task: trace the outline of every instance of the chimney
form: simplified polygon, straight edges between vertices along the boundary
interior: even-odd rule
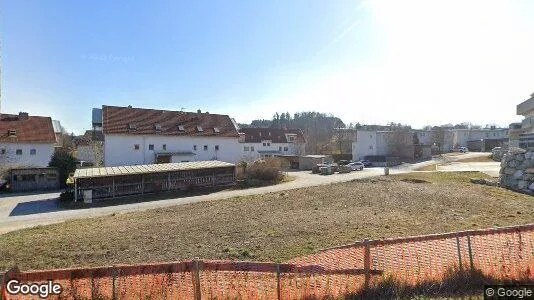
[[[29,114],[26,112],[19,112],[19,120],[28,120],[29,118]]]
[[[201,114],[201,110],[199,108],[197,111],[198,114]]]

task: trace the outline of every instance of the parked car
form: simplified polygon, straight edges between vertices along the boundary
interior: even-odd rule
[[[361,160],[360,163],[362,163],[365,167],[369,167],[372,166],[372,162],[368,160]]]
[[[453,152],[457,152],[466,153],[469,151],[467,147],[456,147],[458,148],[453,148]]]
[[[352,162],[348,160],[340,160],[338,163],[339,166],[347,165]]]
[[[354,162],[350,163],[346,166],[349,166],[352,171],[359,171],[363,170],[365,166],[364,165],[362,162]]]

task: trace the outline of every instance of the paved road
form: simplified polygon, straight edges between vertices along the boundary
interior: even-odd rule
[[[217,192],[211,194],[178,198],[147,202],[86,209],[58,210],[56,202],[59,193],[37,194],[10,196],[0,196],[0,234],[23,228],[62,222],[67,220],[108,215],[114,213],[124,213],[197,202],[226,199],[238,196],[254,195],[333,183],[377,176],[383,174],[383,168],[367,168],[362,171],[345,174],[336,174],[329,176],[323,176],[312,174],[308,171],[290,172],[290,175],[295,177],[294,181],[272,186],[239,190],[232,190]],[[410,172],[415,168],[434,163],[437,161],[429,161],[416,164],[405,164],[391,169],[391,174]],[[452,163],[443,171],[466,170],[475,170],[478,166],[474,163],[465,164],[461,163]],[[457,159],[485,154],[474,153],[466,154],[456,157],[447,158],[447,162],[451,162]],[[498,162],[496,168],[498,174]],[[487,169],[492,167],[483,166]]]

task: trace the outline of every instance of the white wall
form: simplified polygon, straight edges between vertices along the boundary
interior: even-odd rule
[[[259,151],[272,151],[279,152],[275,154],[284,155],[305,155],[305,144],[299,143],[271,143],[270,146],[263,146],[263,143],[240,143],[240,149],[242,153],[242,160],[247,161],[253,161],[261,158]],[[245,147],[248,147],[249,151],[245,151]],[[254,147],[254,151],[251,151],[251,147]],[[288,151],[284,151],[285,147],[287,147]],[[280,151],[280,147],[283,149]]]
[[[76,158],[81,161],[87,161],[85,162],[95,163],[95,157],[93,149],[93,146],[87,145],[81,145],[76,147]]]
[[[233,163],[237,163],[240,159],[242,155],[242,150],[237,137],[219,137],[215,136],[211,137],[177,136],[147,135],[110,135],[105,135],[104,150],[104,162],[105,166],[137,165],[142,164],[151,164],[155,163],[155,153],[168,152],[192,152],[197,155],[187,157],[187,160],[193,161],[218,160]],[[154,144],[154,150],[149,150],[149,144]],[[139,144],[139,150],[134,149],[134,144]],[[163,143],[167,146],[166,151],[162,150]],[[204,145],[208,145],[208,150],[204,152]],[[215,145],[219,145],[219,151],[215,151]],[[193,150],[196,144],[197,150]]]
[[[377,138],[377,131],[362,131],[358,130],[356,134],[356,141],[352,143],[352,153],[353,161],[357,161],[362,159],[368,155],[377,155],[378,151]]]
[[[30,143],[0,143],[0,166],[5,166],[9,165],[18,166],[47,167],[54,152],[54,144]],[[30,155],[30,149],[35,149],[36,151],[35,155]],[[22,150],[22,155],[16,155],[17,148],[18,149]],[[5,149],[5,154],[1,154],[3,149]]]

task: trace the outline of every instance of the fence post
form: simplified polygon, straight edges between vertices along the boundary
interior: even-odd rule
[[[13,275],[20,273],[20,272],[17,266],[16,266],[11,269],[7,271],[0,272],[0,300],[4,300],[4,296],[7,296],[6,286],[9,279],[13,277],[15,276]]]
[[[113,265],[111,274],[112,276],[112,299],[114,300],[118,299],[117,286],[117,282],[116,282],[118,275],[119,277],[119,271],[120,271],[115,265],[114,267]]]
[[[195,259],[191,262],[193,262],[193,270],[192,274],[193,288],[195,300],[201,300],[201,292],[200,273],[200,260],[196,259]]]
[[[6,275],[7,271],[0,271],[0,300],[4,300],[4,290],[6,283],[7,277]]]
[[[470,263],[470,268],[472,272],[474,269],[474,264],[472,250],[470,236],[469,234],[467,235],[468,251]]]
[[[458,233],[456,235],[457,252],[458,253],[459,267],[460,270],[463,270],[462,261],[461,251],[460,244],[460,239]]]
[[[364,277],[365,275],[364,282],[364,293],[369,289],[370,283],[370,275],[371,277],[370,270],[371,265],[370,248],[370,243],[368,239],[365,239],[363,243],[365,248],[364,249]]]
[[[277,263],[276,280],[277,278],[277,299],[280,300],[281,300],[281,290],[280,275],[281,271],[280,269],[280,265],[281,264]]]

